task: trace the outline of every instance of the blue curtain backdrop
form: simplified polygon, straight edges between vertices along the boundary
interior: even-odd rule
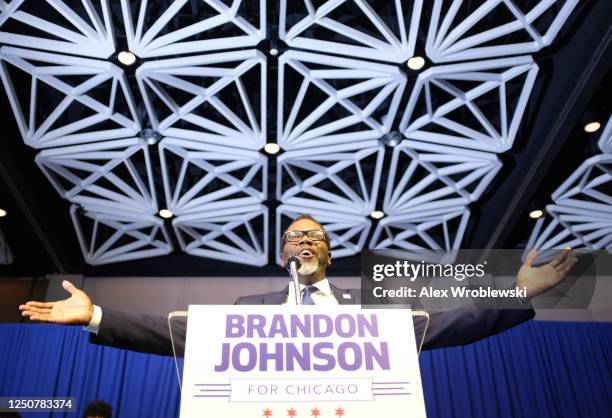
[[[420,362],[428,416],[441,418],[466,417],[527,417],[550,418],[612,417],[612,324],[598,323],[564,323],[531,321],[507,332],[466,347],[437,350],[422,353]],[[78,400],[78,415],[70,413],[31,413],[24,417],[80,417],[88,400],[105,399],[112,404],[116,418],[169,418],[178,416],[179,392],[173,359],[89,345],[84,331],[77,327],[0,324],[0,396],[73,396]],[[408,412],[397,417],[409,417]]]

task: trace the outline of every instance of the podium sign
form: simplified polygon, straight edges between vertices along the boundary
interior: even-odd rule
[[[411,311],[407,309],[364,309],[353,305],[321,306],[189,306],[180,418],[193,418],[205,416],[231,418],[262,417],[315,417],[358,418],[411,416],[426,417]]]

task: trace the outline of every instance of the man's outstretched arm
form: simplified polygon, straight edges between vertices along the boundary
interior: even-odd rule
[[[173,356],[172,343],[168,323],[168,319],[160,316],[127,313],[104,308],[103,319],[100,324],[98,332],[90,334],[90,342],[100,345],[104,345],[146,353],[168,356]],[[186,331],[184,322],[175,324],[174,341],[177,353],[183,353]]]
[[[422,349],[440,348],[468,344],[509,329],[534,317],[535,311],[529,306],[523,306],[520,301],[516,299],[514,309],[485,309],[471,306],[442,312],[432,313]],[[516,279],[516,286],[527,289],[527,299],[532,298],[556,286],[563,281],[571,269],[577,263],[577,253],[566,247],[553,261],[538,267],[533,265],[538,253],[534,250],[530,251],[524,263],[518,271]],[[415,327],[424,327],[425,323],[420,319],[415,323]]]
[[[99,328],[90,334],[90,341],[96,344],[105,345],[147,353],[172,356],[173,352],[167,319],[162,317],[147,315],[125,313],[105,308],[103,314],[103,319],[94,325]],[[35,321],[68,325],[81,325],[87,327],[91,325],[95,310],[92,302],[88,295],[68,281],[64,280],[62,286],[71,296],[64,300],[52,302],[29,301],[19,307],[23,316]],[[179,330],[177,334],[176,346],[181,352],[184,345],[184,333]]]
[[[92,302],[86,293],[76,287],[65,279],[62,283],[63,288],[70,294],[69,298],[60,301],[50,302],[29,301],[25,304],[19,306],[23,316],[35,321],[62,324],[87,326],[90,322],[94,313],[94,307]]]

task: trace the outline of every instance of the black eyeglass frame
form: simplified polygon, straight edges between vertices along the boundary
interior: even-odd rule
[[[297,230],[286,231],[284,232],[282,237],[283,243],[288,242],[298,242],[307,234],[308,238],[314,241],[324,241],[329,247],[329,242],[327,232],[323,229],[316,229],[314,230],[309,230],[305,231]],[[301,233],[300,237],[298,239],[291,241],[287,240],[287,235],[290,233],[297,233],[295,232]],[[323,234],[323,238],[321,239],[316,239],[310,236],[311,231],[312,232],[322,232]]]

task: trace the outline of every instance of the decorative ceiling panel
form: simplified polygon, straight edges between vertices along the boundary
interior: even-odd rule
[[[0,4],[0,43],[57,52],[63,54],[67,52],[72,54],[104,59],[108,57],[115,52],[115,43],[114,30],[108,0],[73,2],[58,0],[39,1],[23,0],[13,0],[7,3],[3,0]]]
[[[381,220],[377,225],[371,238],[370,247],[374,249],[397,250],[402,250],[404,257],[412,253],[419,260],[427,259],[433,262],[441,262],[440,257],[453,254],[452,251],[460,247],[470,215],[469,209],[463,205],[453,207],[441,208],[397,216],[389,216]]]
[[[26,144],[35,148],[43,148],[129,137],[138,135],[141,129],[133,98],[122,69],[110,62],[96,60],[10,47],[1,47],[0,52],[1,67],[0,73],[23,139]],[[28,79],[26,90],[16,85],[13,78]]]
[[[89,210],[73,204],[70,208],[70,212],[80,246],[86,262],[93,265],[104,264],[166,255],[171,253],[173,247],[162,219],[155,216],[126,211],[103,211]]]
[[[504,152],[511,148],[513,143],[538,72],[538,67],[529,56],[516,57],[434,67],[420,73],[400,124],[400,130],[408,138],[417,140],[495,152]]]
[[[343,213],[351,213],[368,216],[375,208],[381,177],[385,149],[379,140],[350,146],[350,144],[326,147],[315,150],[286,152],[278,158],[277,173],[277,199],[289,205],[321,208]]]
[[[400,63],[411,57],[414,51],[423,1],[421,0],[411,1],[401,0],[382,2],[359,0],[333,0],[318,2],[310,0],[280,0],[280,14],[279,37],[291,47],[320,51],[324,53],[348,55],[359,58]]]
[[[430,22],[426,45],[427,55],[435,62],[441,62],[478,59],[506,55],[512,55],[536,52],[551,44],[563,24],[577,4],[579,0],[518,2],[514,0],[487,0],[478,5],[471,1],[453,0],[435,0]]]
[[[267,207],[263,205],[247,205],[243,204],[215,210],[208,210],[193,214],[182,215],[174,219],[172,223],[182,250],[191,255],[216,259],[243,264],[262,266],[268,264],[268,230],[269,220]]]
[[[311,0],[268,2],[264,0],[141,1],[15,0],[0,3],[0,74],[25,144],[41,150],[35,160],[62,197],[72,203],[71,212],[84,259],[93,265],[168,254],[175,247],[191,255],[260,266],[273,261],[268,244],[271,235],[279,236],[287,219],[305,211],[320,219],[330,234],[335,258],[357,254],[364,248],[453,250],[461,245],[471,210],[502,167],[498,155],[512,148],[539,70],[529,54],[550,45],[578,0],[523,2],[504,0],[471,1],[373,0]],[[423,69],[405,64],[419,51],[426,51]],[[134,53],[134,65],[120,64],[119,51]],[[264,153],[263,146],[275,139],[281,154]],[[597,196],[594,183],[580,195]],[[276,224],[273,232],[269,227],[269,209]],[[268,196],[268,187],[276,187],[274,196]],[[278,260],[279,240],[273,260]]]
[[[477,200],[492,180],[501,167],[501,163],[495,154],[452,147],[427,144],[415,141],[404,141],[394,149],[385,190],[384,212],[389,215],[393,215],[460,205],[466,205]]]
[[[153,215],[157,213],[157,201],[154,187],[152,167],[147,143],[138,137],[118,140],[48,149],[41,152],[36,156],[36,162],[52,184],[63,198],[92,210],[105,211],[127,211]]]
[[[266,58],[261,52],[254,50],[245,50],[232,52],[159,60],[146,62],[136,70],[136,76],[140,90],[152,127],[164,136],[172,136],[193,140],[257,150],[262,148],[266,142]]]
[[[149,58],[196,53],[224,49],[254,46],[266,37],[266,2],[255,0],[235,0],[230,2],[217,0],[200,0],[196,2],[185,0],[177,0],[165,2],[149,1],[134,2],[129,0],[121,0],[121,7],[127,42],[130,51],[141,58]]]
[[[166,207],[175,215],[183,215],[197,213],[204,213],[215,210],[257,205],[267,199],[267,159],[258,152],[174,138],[165,138],[159,145],[160,160]]]
[[[395,66],[298,51],[288,51],[279,58],[278,91],[278,143],[285,150],[316,147],[327,145],[350,143],[360,139],[377,138],[390,131],[406,84],[406,76]]]
[[[612,129],[612,117],[610,117],[607,124],[600,137],[598,144],[603,154],[593,156],[584,161],[555,191],[551,196],[553,203],[546,206],[546,215],[538,219],[530,237],[529,242],[526,248],[534,248],[540,250],[551,250],[569,247],[574,248],[605,249],[612,253],[612,154],[609,146]]]

